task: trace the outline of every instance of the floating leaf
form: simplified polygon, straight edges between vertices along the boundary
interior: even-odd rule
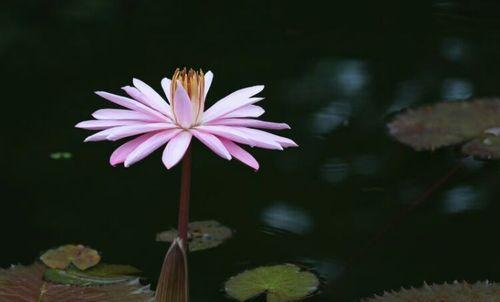
[[[128,281],[135,279],[137,277],[131,276],[140,273],[140,270],[132,266],[126,265],[102,264],[98,264],[98,265],[87,270],[83,271],[71,267],[66,270],[52,269],[47,270],[44,275],[44,279],[55,283],[72,285],[85,286],[105,285],[110,284]]]
[[[55,152],[50,154],[50,158],[55,160],[66,159],[71,159],[73,156],[73,154],[69,152]]]
[[[209,220],[205,221],[201,221],[189,223],[188,237],[189,239],[189,251],[198,251],[213,248],[221,244],[232,236],[232,230],[225,226],[214,220]],[[169,242],[173,242],[174,239],[178,237],[178,232],[174,229],[162,232],[157,234],[156,241]]]
[[[486,281],[472,284],[465,282],[455,282],[451,284],[431,285],[424,284],[424,286],[420,288],[401,289],[400,291],[386,292],[383,295],[363,300],[365,302],[495,302],[500,301],[500,285]]]
[[[486,159],[500,159],[500,137],[498,136],[490,135],[475,139],[469,142],[462,147],[463,154],[471,155],[479,158]]]
[[[229,279],[225,284],[225,290],[228,295],[240,301],[245,301],[264,293],[267,293],[267,302],[279,302],[296,301],[312,294],[318,289],[319,284],[319,280],[313,273],[306,271],[302,271],[298,266],[291,264],[284,264],[257,268],[243,272]]]
[[[85,271],[85,274],[93,276],[108,277],[118,276],[131,275],[136,275],[141,273],[141,270],[133,266],[127,265],[109,264],[101,263]]]
[[[391,135],[395,137],[398,141],[411,146],[417,150],[433,149],[445,146],[460,144],[483,136],[487,130],[491,128],[500,127],[500,100],[496,99],[485,99],[468,102],[446,102],[407,111],[397,116],[388,126]]]
[[[67,268],[71,263],[81,270],[84,270],[96,265],[100,262],[101,258],[97,251],[82,245],[65,245],[55,249],[51,249],[46,252],[40,257],[41,261],[49,267],[55,269],[63,269]]]
[[[142,286],[137,278],[131,281],[102,286],[92,287],[83,287],[57,284],[45,281],[43,276],[47,269],[44,265],[38,263],[28,266],[17,266],[4,270],[0,270],[0,302],[17,302],[21,301],[26,302],[100,302],[153,302],[153,293],[148,286]]]
[[[129,281],[136,279],[136,277],[124,275],[120,276],[100,276],[90,275],[85,272],[73,270],[48,269],[44,274],[44,279],[51,282],[55,283],[68,285],[87,286],[91,286],[106,285],[124,282]]]

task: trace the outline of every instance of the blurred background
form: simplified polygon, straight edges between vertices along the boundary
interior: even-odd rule
[[[73,126],[107,103],[92,93],[100,89],[116,93],[136,76],[160,91],[160,80],[182,66],[214,71],[215,78],[207,100],[209,104],[237,89],[258,84],[266,85],[262,106],[266,109],[265,120],[289,122],[293,129],[282,133],[298,142],[301,147],[279,152],[252,150],[262,167],[257,173],[235,161],[225,162],[196,142],[193,155],[192,220],[215,219],[237,231],[235,237],[218,248],[190,255],[191,301],[224,301],[223,282],[232,275],[253,266],[289,262],[302,264],[319,273],[324,281],[321,292],[308,301],[354,301],[388,289],[454,280],[500,280],[499,244],[494,236],[500,227],[498,195],[498,163],[464,159],[452,148],[431,152],[417,152],[389,138],[385,125],[393,114],[405,108],[435,102],[499,95],[500,58],[500,4],[496,1],[322,1],[230,1],[34,0],[13,1],[3,0],[0,6],[0,60],[2,67],[2,116],[6,126],[2,134],[0,186],[1,206],[0,231],[0,268],[15,263],[31,263],[45,249],[67,243],[83,243],[101,251],[107,262],[134,264],[155,284],[168,244],[155,242],[156,233],[176,225],[180,168],[165,170],[158,152],[128,169],[108,166],[108,157],[119,143],[82,143],[88,133]],[[424,192],[461,163],[465,166],[372,244],[368,242]],[[72,158],[53,159],[55,152],[71,152]]]

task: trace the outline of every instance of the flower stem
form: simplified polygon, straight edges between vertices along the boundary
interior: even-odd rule
[[[180,195],[179,208],[178,227],[179,235],[186,251],[188,250],[188,234],[189,212],[190,191],[191,173],[191,146],[189,146],[182,160],[182,169],[181,182]]]

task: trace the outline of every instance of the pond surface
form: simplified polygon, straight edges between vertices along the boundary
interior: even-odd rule
[[[388,137],[385,124],[395,112],[414,105],[500,95],[500,5],[493,1],[423,1],[419,4],[380,5],[367,1],[342,1],[289,3],[262,1],[192,4],[145,1],[33,1],[1,4],[0,55],[3,67],[3,117],[8,127],[3,133],[1,188],[2,204],[0,266],[32,262],[42,250],[67,243],[83,243],[98,249],[109,262],[132,264],[142,269],[154,285],[168,244],[155,242],[156,233],[176,226],[180,168],[168,171],[162,166],[159,152],[128,169],[108,166],[108,158],[118,143],[81,143],[88,133],[73,126],[106,103],[91,92],[101,90],[116,92],[136,76],[160,90],[160,79],[182,66],[213,70],[215,77],[207,102],[214,101],[239,88],[265,83],[265,119],[288,122],[293,128],[282,134],[293,138],[301,146],[283,152],[252,150],[262,166],[258,174],[235,161],[225,162],[196,142],[193,153],[192,220],[215,219],[236,230],[234,238],[218,248],[190,254],[191,301],[224,301],[223,282],[231,275],[255,266],[288,262],[306,265],[320,274],[324,281],[322,292],[308,301],[353,301],[385,290],[430,282],[491,280],[500,282],[500,244],[496,237],[500,224],[499,165],[462,158],[453,147],[433,152],[416,152]],[[70,152],[73,156],[54,159],[54,152]]]

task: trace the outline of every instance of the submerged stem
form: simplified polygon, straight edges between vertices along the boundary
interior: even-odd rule
[[[180,196],[179,205],[178,228],[179,236],[181,239],[183,244],[186,251],[188,250],[188,234],[189,212],[190,191],[191,173],[191,147],[188,147],[182,161],[182,170],[181,181]]]

